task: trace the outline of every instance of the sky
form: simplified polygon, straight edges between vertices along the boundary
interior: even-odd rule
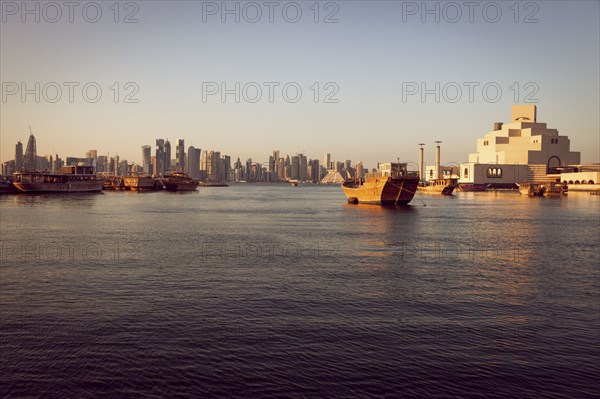
[[[156,138],[185,139],[185,145],[264,163],[274,149],[289,155],[299,153],[322,160],[324,153],[331,153],[334,160],[362,161],[366,166],[393,160],[417,161],[419,143],[426,143],[426,160],[433,163],[435,140],[442,140],[442,163],[465,162],[476,147],[476,140],[491,130],[494,122],[509,122],[512,104],[536,103],[539,121],[570,137],[572,151],[580,151],[582,163],[600,162],[600,60],[599,1],[471,2],[332,1],[212,2],[195,1],[75,2],[70,7],[61,2],[1,2],[0,71],[2,94],[0,105],[0,161],[12,160],[17,139],[26,144],[30,126],[36,137],[38,155],[83,156],[90,149],[133,162],[141,162],[141,145],[154,145]]]

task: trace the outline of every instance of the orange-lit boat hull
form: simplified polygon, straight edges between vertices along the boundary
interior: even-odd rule
[[[383,178],[379,179],[369,179],[361,185],[356,185],[352,182],[346,182],[341,185],[349,201],[347,202],[382,205],[406,205],[412,200],[418,187],[419,179],[417,178],[396,179],[388,178]]]

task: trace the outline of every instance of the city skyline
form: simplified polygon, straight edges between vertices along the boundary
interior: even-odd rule
[[[15,141],[27,139],[29,123],[41,141],[40,153],[81,154],[89,148],[139,161],[139,143],[151,144],[154,137],[170,138],[174,147],[179,136],[185,138],[187,145],[219,149],[243,158],[258,158],[275,147],[286,153],[320,154],[329,152],[370,165],[394,159],[416,160],[418,142],[444,141],[443,158],[450,162],[463,162],[492,123],[509,120],[507,111],[512,104],[532,102],[541,107],[540,119],[572,138],[574,149],[582,151],[582,163],[598,162],[600,122],[597,117],[599,102],[598,2],[560,2],[500,4],[501,14],[497,21],[478,7],[471,17],[465,8],[456,21],[450,8],[435,2],[425,3],[430,11],[410,8],[414,2],[319,2],[318,17],[308,3],[302,3],[302,18],[296,23],[282,17],[283,2],[269,22],[267,10],[262,10],[263,18],[254,24],[245,3],[230,2],[240,15],[222,14],[224,10],[208,8],[214,2],[136,3],[138,10],[122,9],[115,24],[113,10],[103,3],[102,18],[91,24],[77,11],[71,24],[65,10],[57,23],[48,22],[50,12],[39,6],[39,20],[18,10],[4,8],[0,39],[1,54],[2,100],[0,108],[0,157],[3,162],[11,158]],[[564,71],[573,71],[576,64],[577,72],[566,81]],[[433,148],[425,153],[430,161],[433,157]],[[95,95],[99,88],[103,96],[97,101]],[[303,94],[296,102],[297,89]]]

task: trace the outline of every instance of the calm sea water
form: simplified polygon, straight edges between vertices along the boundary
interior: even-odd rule
[[[418,195],[409,207],[387,208],[346,204],[340,187],[247,184],[223,188],[202,188],[192,193],[144,193],[116,192],[91,195],[0,196],[1,247],[0,290],[0,397],[385,397],[594,397],[600,390],[600,316],[599,277],[600,197],[573,193],[559,199],[522,197],[517,193],[458,193],[452,198]]]

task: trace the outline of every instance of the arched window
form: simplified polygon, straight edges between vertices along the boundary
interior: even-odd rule
[[[464,171],[464,178],[468,178],[468,168],[465,168]]]
[[[502,169],[500,168],[496,168],[488,167],[487,172],[487,174],[486,172],[488,178],[498,178],[502,177]]]
[[[589,183],[590,184],[594,184],[594,181],[593,180],[589,180],[588,184]]]
[[[552,156],[548,159],[547,164],[547,174],[549,174],[554,173],[556,168],[560,166],[561,166],[561,161],[559,157],[555,156]]]
[[[430,169],[430,178],[433,178],[433,169]]]

